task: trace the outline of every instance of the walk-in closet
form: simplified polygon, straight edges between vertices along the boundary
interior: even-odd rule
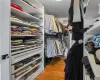
[[[0,80],[100,80],[100,0],[0,0]]]

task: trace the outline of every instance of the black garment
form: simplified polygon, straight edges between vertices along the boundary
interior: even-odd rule
[[[78,40],[83,39],[83,33],[81,31],[83,28],[83,22],[74,22],[76,23],[72,23],[73,28],[72,29],[72,33],[73,31],[72,36],[73,41],[74,40]]]
[[[78,40],[83,39],[83,35],[81,31],[79,31],[83,29],[83,23],[84,23],[82,11],[83,11],[81,7],[82,3],[83,4],[81,0],[78,1],[80,1],[79,6],[80,4],[80,15],[81,21],[79,22],[73,22],[73,16],[75,16],[74,13],[74,0],[71,0],[71,2],[69,10],[69,22],[72,27],[72,33],[73,31],[72,38],[74,40]]]
[[[65,61],[65,65],[66,63],[65,68],[65,80],[83,80],[83,65],[81,59],[82,61],[83,53],[83,44],[78,44],[77,42],[75,43],[74,44],[70,50],[69,51],[67,59]]]
[[[74,7],[73,3],[74,5],[74,0],[71,0],[71,2],[69,10],[69,16],[68,20],[69,18],[69,23],[72,23],[73,19],[73,5]]]
[[[68,20],[70,24],[70,26],[73,21],[73,16],[75,16],[74,13],[74,0],[71,0],[69,11],[68,10],[69,16]],[[82,0],[78,0],[80,1],[79,5],[80,7],[80,11],[81,17],[80,15],[81,19],[82,20],[83,20],[83,16],[82,12],[81,8],[82,10],[81,5],[82,3],[83,5]]]

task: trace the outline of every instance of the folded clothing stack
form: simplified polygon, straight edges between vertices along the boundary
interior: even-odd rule
[[[23,27],[16,26],[12,26],[11,29],[11,34],[14,35],[36,35],[34,36],[42,35],[42,32],[35,28]]]
[[[16,70],[28,63],[31,62],[36,59],[40,57],[40,55],[38,54],[36,55],[35,55],[26,59],[19,62],[14,65],[14,70]]]
[[[43,45],[43,40],[39,39],[17,39],[15,40],[11,40],[11,46],[12,52],[14,52],[20,50],[29,49],[29,48],[41,46],[42,43]]]
[[[84,56],[82,59],[82,63],[83,63],[87,71],[90,76],[90,78],[94,80],[94,76],[95,77],[93,73],[92,69],[87,56]]]
[[[19,18],[15,16],[11,16],[11,20],[14,21],[23,22],[22,19]]]
[[[41,59],[38,60],[33,63],[32,63],[28,66],[23,69],[22,68],[19,72],[15,73],[15,76],[14,74],[15,78],[17,78],[23,74],[31,69],[36,65],[39,63],[40,63]],[[35,61],[33,60],[37,58],[33,58],[32,61]],[[25,64],[23,63],[21,64],[24,64],[23,67],[26,63]],[[24,62],[25,62],[25,61],[24,60]],[[18,69],[18,68],[17,67],[17,69]]]
[[[44,42],[40,39],[30,39],[28,40],[24,40],[24,44],[26,45],[37,44],[39,45],[43,43]]]
[[[94,55],[96,64],[100,64],[100,56],[99,58],[100,54],[100,35],[97,35],[93,36],[87,40],[86,45],[85,46],[87,50],[89,53]]]
[[[42,44],[43,42],[44,41],[40,39],[36,39],[36,43],[38,44]]]
[[[31,71],[20,79],[23,80],[27,80],[29,76],[30,77],[34,72],[35,75],[35,73],[39,68],[39,66],[36,67]],[[38,60],[30,65],[32,67],[33,67],[37,64],[41,62],[41,59]]]
[[[39,31],[40,32],[38,29],[34,28],[23,27],[22,30],[22,35],[29,33],[31,35],[37,35],[35,36],[39,35]]]
[[[30,40],[26,40],[25,39],[24,44],[29,45],[37,43],[36,42],[36,41],[32,39]]]
[[[20,27],[16,26],[12,26],[11,29],[11,34],[14,35],[21,35],[22,29]]]
[[[23,77],[19,80],[27,80],[32,74],[36,74],[35,73],[39,68],[39,66],[38,66],[35,68]]]
[[[19,45],[23,44],[23,40],[19,39],[20,40],[11,40],[11,45]]]
[[[14,3],[11,3],[11,7],[12,7],[23,12],[22,6],[21,8],[19,5],[18,5]]]

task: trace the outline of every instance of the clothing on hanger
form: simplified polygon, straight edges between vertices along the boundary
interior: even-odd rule
[[[74,7],[73,5],[74,9],[73,12],[74,10],[73,17],[73,22],[80,22],[81,20],[80,7],[80,0],[74,0],[74,5],[73,3]]]
[[[61,42],[60,41],[56,39],[52,39],[48,38],[47,41],[46,45],[47,43],[47,48],[46,57],[48,58],[57,56],[62,55],[63,55],[63,51]]]
[[[83,43],[79,44],[77,43],[79,42],[75,42],[69,51],[68,50],[68,55],[65,61],[65,80],[83,80],[83,66],[81,61],[83,56]]]
[[[81,22],[84,15],[82,14],[84,13],[83,10],[83,0],[71,0],[69,11],[69,19],[68,17],[70,25],[72,22]]]
[[[54,31],[54,32],[58,32],[57,26],[55,20],[54,16],[52,16],[53,25]]]

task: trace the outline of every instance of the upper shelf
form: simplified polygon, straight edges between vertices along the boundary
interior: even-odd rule
[[[41,15],[42,13],[43,12],[39,12],[41,11],[37,9],[39,8],[35,8],[31,6],[25,2],[24,3],[25,0],[24,1],[22,0],[12,0],[12,2],[22,7],[23,10],[28,13],[31,14]],[[27,0],[25,1],[29,2],[31,0]],[[36,0],[32,0],[34,1]],[[31,2],[31,4],[32,4],[32,3]]]
[[[86,34],[94,35],[99,34],[100,34],[100,21],[96,22],[92,25],[95,25],[87,31]]]
[[[87,55],[92,68],[94,74],[96,78],[99,78],[98,80],[100,80],[100,69],[100,65],[97,65],[95,62],[94,56],[93,55],[88,53],[86,49],[85,50],[85,51]]]
[[[25,12],[23,12],[14,8],[11,7],[11,12],[22,18],[26,20],[28,20],[36,22],[41,22],[42,20],[36,17],[29,14]]]
[[[40,28],[41,27],[33,25],[26,23],[20,21],[12,20],[11,19],[11,24],[14,25],[18,25],[22,27],[26,26],[25,27],[27,26],[28,27]]]
[[[44,6],[38,1],[40,0],[24,0],[27,1],[30,3],[35,3],[32,5],[35,5],[39,8]]]

